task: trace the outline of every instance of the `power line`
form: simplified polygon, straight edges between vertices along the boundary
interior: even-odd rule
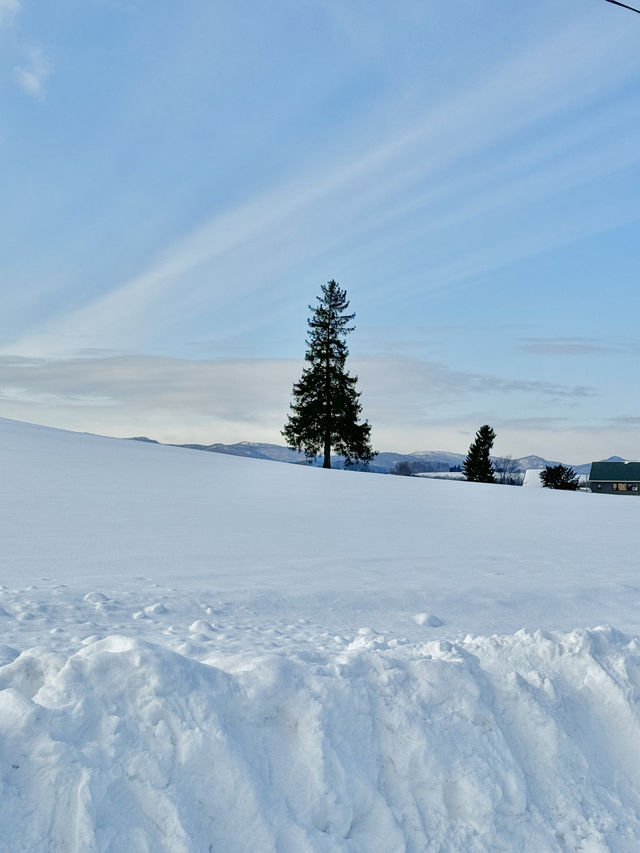
[[[618,1],[620,0],[607,0],[605,1],[622,7],[640,14],[640,9],[635,8],[628,5]]]

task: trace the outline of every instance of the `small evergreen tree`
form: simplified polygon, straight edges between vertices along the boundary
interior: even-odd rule
[[[579,483],[579,479],[571,467],[560,464],[553,466],[548,465],[540,472],[540,479],[545,488],[564,490],[577,490]]]
[[[336,281],[332,280],[321,287],[322,295],[317,297],[318,305],[308,307],[313,312],[308,321],[309,328],[305,358],[309,366],[304,368],[301,379],[293,387],[293,400],[287,422],[282,433],[289,447],[304,452],[310,463],[319,454],[323,454],[323,468],[331,468],[331,449],[344,457],[345,468],[358,462],[369,463],[375,455],[370,444],[370,424],[366,421],[359,423],[361,406],[359,402],[360,392],[356,391],[357,377],[350,376],[345,367],[348,350],[344,338],[355,328],[350,325],[356,314],[346,314],[349,304],[345,291],[340,288]]]
[[[476,482],[495,483],[495,478],[490,456],[491,451],[496,435],[493,429],[488,425],[483,425],[478,430],[474,441],[470,446],[467,456],[462,466],[462,470],[465,476],[466,480]]]

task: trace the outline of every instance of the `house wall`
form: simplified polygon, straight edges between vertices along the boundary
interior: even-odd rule
[[[590,490],[595,493],[604,494],[629,495],[640,496],[640,484],[636,482],[632,483],[628,482],[621,484],[627,486],[627,490],[622,490],[613,487],[618,485],[618,483],[603,481],[589,481],[588,485]]]

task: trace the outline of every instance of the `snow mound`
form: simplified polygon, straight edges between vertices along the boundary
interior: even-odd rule
[[[532,488],[543,488],[543,484],[540,475],[543,472],[539,469],[527,469],[522,483],[523,487]]]
[[[0,734],[3,755],[0,809],[3,851],[46,849],[94,851],[348,851],[483,851],[492,850],[597,851],[638,849],[640,838],[640,648],[637,642],[609,628],[563,634],[529,633],[414,645],[388,640],[366,629],[334,655],[294,656],[272,654],[238,660],[225,671],[140,640],[116,635],[93,642],[66,658],[34,647],[0,668]]]
[[[441,627],[444,623],[442,619],[435,614],[419,613],[414,615],[413,619],[417,625],[432,627]]]

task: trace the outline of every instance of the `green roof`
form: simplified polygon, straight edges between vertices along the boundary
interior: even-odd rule
[[[589,480],[593,481],[614,482],[629,482],[640,481],[640,462],[617,462],[603,461],[601,462],[592,462],[591,469]]]

